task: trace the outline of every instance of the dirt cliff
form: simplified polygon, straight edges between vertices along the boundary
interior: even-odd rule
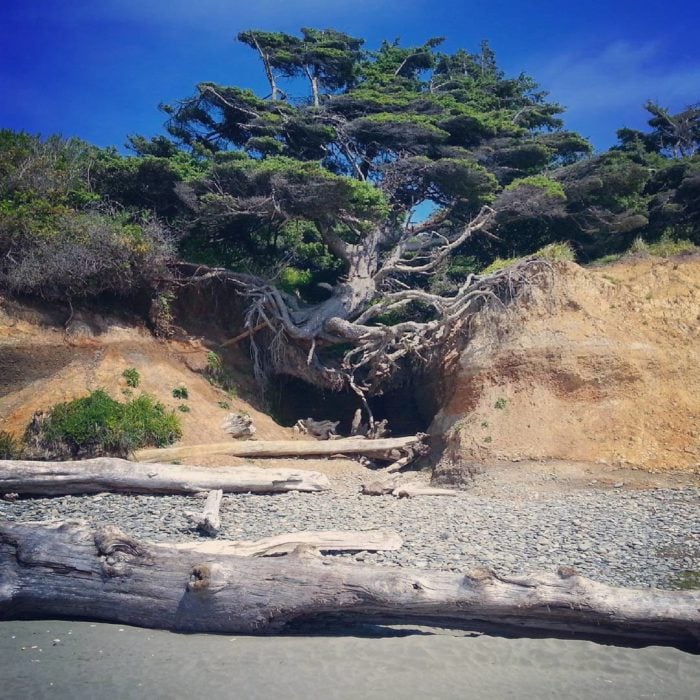
[[[476,320],[469,345],[453,360],[449,370],[451,391],[431,425],[432,434],[445,434],[447,447],[435,475],[445,480],[493,461],[566,460],[659,470],[692,470],[700,467],[700,257],[689,256],[672,259],[646,258],[625,261],[603,267],[585,269],[570,263],[556,263],[551,288],[535,290],[507,313],[486,313]]]
[[[101,387],[121,401],[130,392],[122,373],[133,366],[140,374],[140,384],[132,393],[148,392],[172,410],[186,405],[186,412],[178,411],[183,427],[182,445],[230,440],[220,425],[229,412],[248,412],[253,419],[260,439],[290,439],[292,431],[279,426],[249,399],[254,390],[249,386],[247,393],[233,396],[211,384],[204,374],[212,344],[199,337],[182,335],[181,339],[166,341],[156,339],[140,321],[130,316],[83,311],[75,313],[67,322],[68,310],[57,306],[20,303],[0,297],[0,429],[21,437],[34,412],[82,396]],[[173,389],[182,385],[188,390],[188,400],[177,400],[172,393]],[[246,387],[246,377],[240,375],[240,385]]]

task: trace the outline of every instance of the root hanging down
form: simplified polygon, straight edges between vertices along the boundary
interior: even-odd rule
[[[191,280],[216,278],[232,283],[246,301],[245,330],[226,344],[246,339],[250,345],[256,375],[262,387],[272,375],[293,376],[320,387],[335,391],[350,390],[357,395],[371,434],[376,424],[367,398],[381,394],[391,379],[411,360],[426,364],[441,359],[452,346],[467,339],[471,322],[480,311],[495,308],[505,309],[533,288],[546,285],[552,274],[552,264],[533,257],[488,274],[469,274],[453,294],[439,294],[427,290],[421,280],[434,273],[460,245],[494,221],[495,212],[486,206],[460,230],[445,229],[445,212],[417,226],[376,230],[363,236],[360,243],[351,244],[339,239],[331,230],[320,228],[330,249],[345,263],[346,273],[331,290],[331,296],[321,303],[309,304],[261,279],[224,270],[201,269]]]

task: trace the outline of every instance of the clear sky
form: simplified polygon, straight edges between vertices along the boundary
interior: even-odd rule
[[[233,40],[239,31],[251,28],[295,32],[302,26],[337,28],[366,39],[368,48],[375,48],[382,39],[400,38],[404,44],[421,43],[430,36],[446,36],[446,48],[476,51],[481,40],[488,38],[507,74],[527,72],[567,108],[566,124],[591,139],[598,149],[612,145],[616,128],[645,126],[644,101],[650,98],[675,110],[700,101],[700,3],[690,1],[625,0],[591,1],[541,0],[526,2],[514,0],[0,0],[0,127],[81,137],[99,145],[122,145],[128,133],[151,135],[162,131],[163,116],[156,106],[190,95],[196,82],[213,81],[265,90],[264,77],[253,51]]]

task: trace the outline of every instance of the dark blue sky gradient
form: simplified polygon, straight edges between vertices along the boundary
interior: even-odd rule
[[[421,43],[430,36],[445,36],[447,50],[463,47],[474,52],[483,38],[489,40],[507,74],[529,73],[563,105],[567,106],[566,124],[591,139],[598,149],[613,144],[615,130],[621,126],[644,127],[646,117],[641,105],[649,97],[675,110],[700,100],[700,43],[697,37],[700,6],[690,2],[643,0],[613,0],[585,5],[559,1],[517,2],[513,0],[179,0],[0,0],[0,127],[22,129],[36,133],[74,135],[100,145],[121,145],[132,132],[150,135],[162,132],[163,115],[156,109],[159,102],[171,102],[190,95],[196,82],[209,81],[246,86],[264,92],[266,84],[254,52],[233,40],[238,31],[251,28],[296,32],[300,26],[335,27],[366,39],[368,48],[375,48],[382,39],[400,37],[404,44]]]

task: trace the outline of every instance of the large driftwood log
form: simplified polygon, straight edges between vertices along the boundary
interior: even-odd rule
[[[207,496],[202,513],[197,513],[189,512],[185,514],[195,523],[198,530],[207,535],[212,536],[216,536],[220,530],[221,524],[219,511],[223,495],[223,491],[219,489],[217,490],[211,490]]]
[[[700,641],[700,591],[671,592],[654,589],[619,589],[586,579],[569,569],[560,569],[559,573],[504,577],[482,569],[466,574],[337,563],[300,553],[278,558],[252,558],[174,549],[170,546],[139,543],[112,526],[94,529],[77,523],[0,523],[0,618],[79,617],[182,631],[245,633],[283,632],[288,624],[329,614],[397,622],[422,621],[439,624],[482,627],[487,622],[505,631],[562,633],[587,638],[622,639],[697,647]]]
[[[227,493],[272,493],[296,490],[310,492],[327,490],[331,487],[326,476],[318,472],[292,469],[266,469],[255,467],[201,467],[166,464],[142,464],[114,458],[98,458],[89,460],[66,462],[20,461],[0,460],[0,493],[17,493],[23,495],[50,496],[72,494],[85,494],[105,492],[183,494],[219,489]]]
[[[173,547],[178,550],[210,555],[263,556],[275,556],[292,553],[299,546],[307,546],[322,552],[357,551],[391,551],[400,549],[404,541],[396,531],[370,530],[372,531],[304,531],[284,534],[253,541],[230,541],[222,540],[216,541],[174,544]]]
[[[265,441],[252,441],[216,443],[167,448],[152,448],[139,450],[134,453],[134,459],[140,462],[165,461],[219,454],[244,457],[258,457],[327,456],[335,454],[360,454],[390,461],[398,459],[405,453],[417,449],[423,442],[424,436],[420,434],[415,436],[371,440],[357,437],[324,441],[300,440]]]

